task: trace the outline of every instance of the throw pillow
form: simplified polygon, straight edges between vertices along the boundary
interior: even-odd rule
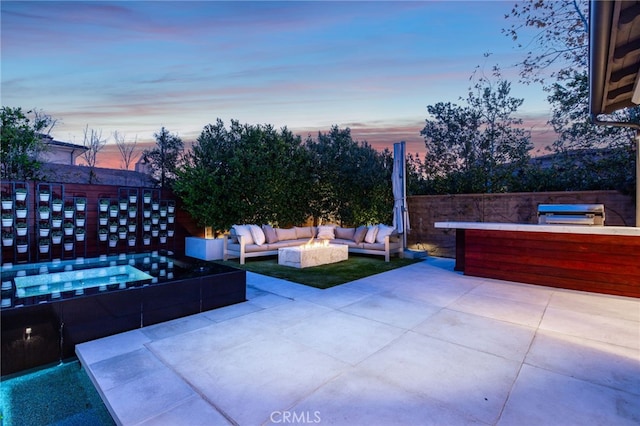
[[[275,243],[279,241],[276,233],[274,228],[271,226],[266,224],[264,225],[263,225],[262,229],[265,235],[266,241],[268,244]]]
[[[319,225],[318,230],[317,238],[320,239],[332,240],[335,239],[334,229],[336,229],[332,226],[320,226]]]
[[[245,242],[245,245],[253,244],[254,243],[252,235],[250,229],[247,225],[233,225],[233,228],[238,236],[242,237]]]
[[[277,228],[275,229],[277,237],[279,241],[291,240],[295,240],[296,238],[296,232],[294,228],[287,229]]]
[[[379,243],[384,243],[385,238],[390,235],[392,234],[395,229],[395,228],[386,225],[380,224],[378,226],[378,230],[376,238],[376,242]]]
[[[315,235],[314,234],[312,227],[294,227],[297,239],[307,238],[311,238]]]
[[[376,238],[378,231],[378,226],[370,226],[368,229],[364,239],[365,244],[366,243],[372,243],[376,242]]]
[[[359,244],[363,242],[367,232],[368,228],[365,226],[359,226],[355,231],[353,239],[355,243]]]
[[[352,240],[354,239],[355,232],[355,228],[344,228],[338,227],[336,228],[335,229],[335,237],[339,239]]]
[[[263,232],[261,227],[257,225],[251,224],[252,225],[248,225],[255,244],[259,246],[263,245],[265,243],[266,239],[264,232]]]
[[[238,237],[236,231],[234,227],[232,227],[229,232],[230,238],[231,238],[231,242],[237,244],[238,242]]]

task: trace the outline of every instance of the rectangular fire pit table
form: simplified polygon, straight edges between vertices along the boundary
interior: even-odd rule
[[[346,245],[332,244],[326,244],[316,243],[311,245],[292,247],[278,248],[278,264],[298,268],[304,268],[339,262],[348,259],[348,248]]]

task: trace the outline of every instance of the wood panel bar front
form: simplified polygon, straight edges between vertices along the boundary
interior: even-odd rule
[[[583,228],[577,232],[557,232],[552,228],[547,230],[527,225],[510,229],[485,229],[492,226],[477,226],[484,229],[473,229],[472,225],[465,223],[464,228],[456,228],[457,246],[456,268],[462,267],[465,275],[484,277],[577,290],[634,297],[640,297],[640,235],[635,235],[637,228],[614,230],[599,229],[592,233],[587,233]]]

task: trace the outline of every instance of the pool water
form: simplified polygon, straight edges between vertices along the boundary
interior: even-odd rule
[[[3,426],[16,425],[32,426],[37,425],[49,425],[70,426],[75,425],[110,426],[115,424],[102,400],[85,372],[76,359],[59,365],[9,377],[0,381],[0,413],[3,417],[0,422]]]
[[[49,262],[16,265],[6,264],[0,267],[1,285],[0,308],[6,308],[36,304],[59,299],[82,296],[88,293],[125,289],[129,287],[164,282],[182,274],[181,263],[170,257],[171,253],[159,252],[110,256],[101,256],[96,258],[68,260],[56,260]]]

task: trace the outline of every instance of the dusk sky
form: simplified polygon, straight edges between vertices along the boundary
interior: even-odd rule
[[[1,1],[1,86],[2,106],[36,108],[59,120],[51,135],[58,140],[82,144],[84,127],[101,131],[112,147],[98,158],[98,167],[118,166],[118,159],[112,164],[106,153],[114,151],[112,133],[116,131],[140,142],[152,142],[162,125],[188,142],[194,141],[204,126],[220,118],[228,125],[233,118],[243,123],[285,126],[303,138],[336,125],[351,128],[355,140],[366,140],[377,148],[392,147],[393,143],[405,139],[410,153],[424,153],[424,142],[419,133],[427,116],[427,105],[448,101],[460,104],[470,84],[469,78],[478,64],[488,71],[497,63],[512,84],[512,96],[526,100],[517,115],[524,119],[537,145],[546,144],[553,135],[545,124],[551,113],[540,85],[518,85],[516,64],[526,53],[500,31],[514,22],[505,18],[515,1],[319,2],[118,1],[114,2],[74,1]]]

